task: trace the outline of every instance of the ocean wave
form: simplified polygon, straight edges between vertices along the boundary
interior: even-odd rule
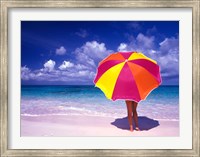
[[[21,102],[21,115],[28,116],[37,116],[58,115],[80,115],[93,116],[110,117],[114,117],[118,118],[121,117],[125,117],[127,114],[126,106],[124,102],[120,101],[114,102],[106,100],[98,101],[100,102],[94,101],[83,101],[83,102],[78,99],[77,101],[73,101],[69,99],[68,101],[59,100],[55,99],[22,99]],[[146,116],[154,119],[177,120],[179,119],[179,104],[169,105],[161,103],[157,103],[151,104],[147,101],[144,103],[142,103],[138,105],[138,115],[141,116]]]
[[[105,117],[110,118],[117,118],[119,117],[103,114],[85,114],[87,113],[83,114],[77,114],[79,113],[74,114],[76,113],[71,114],[67,113],[63,114],[57,113],[59,114],[29,114],[23,113],[25,114],[21,114],[21,116],[28,117],[39,117],[54,116],[83,116],[98,117],[103,117],[107,118]]]

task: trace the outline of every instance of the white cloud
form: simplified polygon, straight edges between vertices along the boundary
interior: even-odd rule
[[[154,38],[155,40],[154,36],[152,36],[148,37],[144,35],[141,33],[139,33],[136,39],[137,40],[137,44],[138,46],[146,49],[150,49],[153,48],[154,44]]]
[[[77,61],[81,64],[88,67],[88,68],[92,69],[96,69],[97,66],[100,61],[106,57],[112,52],[111,50],[107,50],[104,43],[99,43],[96,41],[92,41],[90,42],[86,42],[81,48],[77,48],[74,53],[75,53]]]
[[[22,76],[23,74],[22,80],[27,80],[48,81],[61,81],[65,82],[84,83],[88,83],[88,82],[92,83],[96,73],[96,69],[99,62],[106,57],[111,53],[111,50],[107,50],[104,43],[98,43],[97,41],[93,41],[91,42],[86,42],[82,47],[78,48],[73,52],[75,61],[70,61],[64,60],[62,64],[56,69],[55,64],[56,66],[56,62],[50,59],[45,63],[44,64],[44,68],[32,71],[27,67],[22,67]]]
[[[96,67],[94,60],[91,58],[89,58],[91,57],[86,54],[81,52],[77,54],[76,58],[78,62],[88,67],[89,69],[89,67],[92,68]]]
[[[171,37],[173,38],[166,38],[161,42],[159,44],[160,48],[159,46],[157,50],[156,49],[156,53],[153,53],[149,52],[149,55],[158,62],[159,66],[160,64],[162,78],[166,80],[169,79],[167,80],[173,79],[177,79],[177,83],[178,82],[179,70],[179,41],[177,38]]]
[[[69,61],[64,61],[59,67],[60,70],[67,70],[65,69],[70,68],[74,66],[74,64]]]
[[[56,49],[56,54],[59,55],[64,55],[66,52],[66,48],[65,50],[64,46],[59,47],[61,48]]]
[[[50,60],[44,64],[45,67],[41,69],[32,71],[29,68],[25,66],[21,67],[21,79],[23,80],[27,80],[46,81],[54,82],[56,81],[60,82],[65,82],[69,83],[73,82],[74,84],[81,83],[85,83],[92,82],[95,76],[95,72],[97,71],[93,71],[86,66],[82,64],[75,64],[71,62],[67,61],[63,61],[63,64],[56,69],[55,70],[55,66],[54,61]]]
[[[31,71],[28,67],[27,69],[27,66],[23,66],[22,68],[21,66],[21,78],[24,80],[28,80],[29,79],[29,75]]]
[[[155,52],[156,54],[156,50],[151,49],[153,50],[149,51],[154,54]]]
[[[33,73],[32,72],[27,66],[23,66],[22,68],[21,66],[21,79],[24,80],[35,79],[36,77],[37,76]]]
[[[79,64],[75,65],[75,67],[77,70],[81,70],[88,69],[88,67],[82,64]]]
[[[128,45],[125,43],[121,43],[118,48],[117,48],[119,52],[123,52],[128,50],[127,47],[128,49]]]
[[[135,37],[137,38],[135,38],[131,35],[129,35],[130,41],[129,43],[123,43],[123,42],[118,46],[117,50],[122,52],[129,51],[136,51],[146,53],[146,51],[148,51],[152,49],[154,49],[154,43],[155,37],[153,36],[145,36],[144,34],[140,33]]]
[[[47,61],[44,65],[44,69],[45,71],[49,71],[50,72],[54,70],[54,65],[55,67],[56,62],[50,59],[51,60]]]
[[[162,55],[164,55],[170,53],[177,52],[177,51],[179,47],[179,40],[177,38],[171,37],[173,38],[165,38],[164,41],[163,41],[159,43],[160,47],[160,51]]]
[[[88,76],[92,73],[88,70],[84,70],[82,71],[78,71],[79,76]]]
[[[92,42],[87,42],[79,48],[75,49],[73,53],[74,57],[70,61],[64,60],[62,64],[56,69],[56,62],[51,59],[45,63],[43,68],[38,70],[31,71],[28,67],[25,66],[21,67],[21,76],[22,80],[27,80],[50,81],[62,81],[68,83],[72,82],[77,83],[85,83],[92,82],[95,76],[97,66],[99,62],[114,51],[107,49],[104,43],[100,43],[96,41],[90,41]],[[122,42],[118,47],[118,51],[139,51],[143,53],[147,56],[157,61],[161,68],[162,77],[167,80],[168,79],[177,79],[179,74],[179,50],[178,39],[173,37],[171,38],[167,38],[159,43],[159,47],[154,47],[155,38],[152,36],[146,36],[140,33],[135,37],[137,38],[132,37],[132,40],[128,43]]]
[[[104,43],[98,43],[97,41],[93,41],[91,42],[86,42],[86,43],[83,47],[82,45],[83,51],[83,53],[91,57],[92,58],[102,58],[106,56],[104,55],[108,55],[108,53]]]
[[[24,73],[29,73],[30,71],[30,70],[26,65],[22,67],[21,68],[21,72]]]

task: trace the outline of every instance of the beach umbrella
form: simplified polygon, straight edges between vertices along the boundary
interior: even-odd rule
[[[133,52],[118,52],[110,55],[99,63],[96,76],[94,80],[95,86],[99,88],[104,92],[105,96],[109,99],[115,100],[119,99],[126,100],[132,100],[138,102],[145,99],[151,91],[160,85],[161,83],[160,68],[156,61],[153,60],[141,53]]]

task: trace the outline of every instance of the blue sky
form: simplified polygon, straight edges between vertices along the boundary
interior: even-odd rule
[[[165,85],[179,85],[179,25],[178,21],[21,21],[21,76],[22,84],[27,85],[76,85],[74,84],[92,85],[96,73],[96,69],[99,62],[110,54],[120,51],[138,51],[143,53],[147,56],[157,61],[161,68],[162,84]]]

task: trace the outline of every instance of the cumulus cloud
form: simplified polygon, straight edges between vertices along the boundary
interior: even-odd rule
[[[107,49],[104,43],[99,43],[96,41],[92,41],[90,42],[86,42],[81,48],[77,48],[74,53],[75,53],[77,62],[91,68],[92,69],[96,68],[99,62],[106,57],[112,52],[114,52],[111,50],[107,50]]]
[[[165,40],[159,43],[160,47],[160,53],[161,51],[162,55],[166,55],[166,54],[175,52],[176,53],[179,47],[179,43],[178,39],[177,39],[173,37],[171,38],[165,38]]]
[[[117,49],[117,50],[122,52],[125,51],[139,51],[146,52],[147,50],[150,51],[148,50],[154,49],[155,45],[155,37],[153,36],[145,36],[144,34],[140,33],[135,37],[131,35],[129,35],[130,42],[128,43],[120,43],[120,44]]]
[[[73,73],[72,71],[62,71],[61,75],[60,76],[59,80],[65,82],[73,82],[77,84],[78,83],[92,83],[93,80],[95,76],[95,72],[88,70],[78,70],[74,69]]]
[[[156,57],[160,66],[161,66],[161,73],[163,78],[166,79],[172,79],[176,78],[178,79],[179,74],[179,40],[177,38],[171,37],[173,38],[167,38],[165,39],[159,44],[160,46],[158,50],[157,56]],[[177,79],[177,83],[178,81]]]
[[[76,67],[75,68],[78,70],[83,70],[88,69],[88,67],[82,64],[78,64],[74,66]]]
[[[50,72],[54,70],[54,65],[55,67],[56,62],[52,60],[47,61],[44,65],[44,69],[45,71],[49,71]]]
[[[96,71],[92,70],[87,66],[79,63],[77,64],[73,63],[69,61],[63,61],[63,63],[56,69],[55,65],[56,65],[55,61],[51,60],[48,61],[44,63],[44,68],[39,69],[31,71],[27,66],[25,66],[21,67],[21,79],[25,81],[30,80],[43,81],[56,82],[56,81],[60,82],[73,83],[75,84],[80,83],[87,84],[89,81],[91,84],[95,76]]]
[[[64,61],[59,67],[60,70],[65,70],[74,66],[74,64],[69,61]]]
[[[120,43],[119,47],[117,48],[119,52],[122,52],[127,51],[128,47],[127,49],[128,45],[125,43]]]
[[[101,43],[96,41],[91,41],[87,42],[80,47],[74,50],[73,57],[69,60],[63,60],[62,64],[56,67],[56,62],[51,59],[44,63],[44,67],[40,69],[36,70],[32,70],[26,66],[21,67],[21,76],[22,80],[26,80],[49,81],[55,81],[69,83],[73,82],[75,83],[85,83],[92,82],[95,76],[97,66],[99,62],[114,51],[107,49],[105,43]],[[159,42],[158,46],[154,45],[155,40],[154,36],[146,36],[140,33],[136,37],[132,37],[130,42],[126,43],[124,42],[120,43],[118,47],[118,51],[138,51],[143,53],[147,56],[157,61],[160,66],[161,70],[161,74],[163,79],[168,81],[173,80],[172,83],[175,79],[178,83],[179,69],[179,42],[177,38],[173,37],[169,38],[165,38],[163,41]]]
[[[78,76],[93,76],[94,72],[92,72],[88,70],[81,70],[83,71],[78,71]]]
[[[77,61],[82,64],[87,66],[88,67],[92,68],[96,67],[94,60],[91,58],[89,58],[91,57],[81,51],[77,50],[79,51],[75,51],[79,53],[77,55],[76,57]]]
[[[141,47],[145,49],[151,49],[154,45],[154,41],[155,37],[153,36],[148,37],[144,35],[141,33],[139,33],[136,39],[138,47]]]
[[[73,57],[71,61],[64,60],[62,64],[57,67],[56,66],[56,62],[51,59],[44,63],[44,67],[40,69],[32,71],[27,67],[26,66],[22,67],[22,80],[26,80],[49,81],[54,81],[73,82],[77,82],[75,83],[84,82],[90,82],[92,83],[95,76],[97,66],[100,61],[109,55],[112,51],[107,49],[104,43],[100,43],[96,41],[90,41],[92,42],[87,42],[73,52]]]
[[[64,46],[59,47],[61,48],[56,49],[56,54],[59,55],[64,55],[66,52],[66,48],[65,50]]]
[[[24,80],[28,80],[29,79],[29,75],[31,71],[27,66],[23,66],[22,68],[21,66],[21,78]]]
[[[37,77],[36,74],[31,71],[31,69],[29,69],[26,65],[22,67],[21,68],[21,79],[24,80],[28,80],[32,79],[33,80]]]

